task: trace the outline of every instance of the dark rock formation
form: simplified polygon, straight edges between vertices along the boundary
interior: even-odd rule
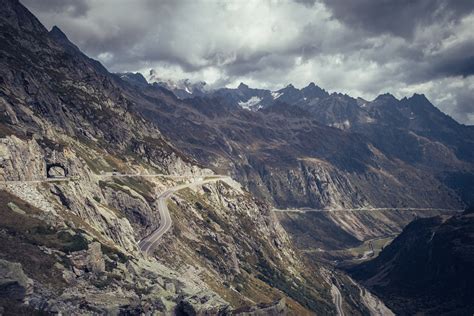
[[[453,314],[460,315],[471,315],[474,311],[474,217],[472,213],[466,213],[449,217],[435,217],[417,220],[409,224],[397,238],[375,259],[355,267],[350,271],[355,278],[360,280],[382,298],[387,305],[399,315],[410,315],[421,313],[428,315]]]

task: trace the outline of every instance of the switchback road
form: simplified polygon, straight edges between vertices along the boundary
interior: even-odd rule
[[[157,202],[158,204],[158,210],[160,215],[161,221],[159,227],[149,235],[143,239],[139,242],[139,248],[144,254],[149,255],[159,243],[164,234],[168,232],[172,225],[172,221],[167,205],[167,200],[176,192],[189,187],[195,186],[226,179],[229,177],[225,176],[213,176],[206,179],[201,180],[189,183],[176,186],[168,189],[159,195]]]

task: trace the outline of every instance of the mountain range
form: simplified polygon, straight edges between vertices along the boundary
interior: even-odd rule
[[[236,89],[223,88],[211,91],[198,97],[182,99],[168,96],[168,104],[173,103],[173,107],[142,108],[138,110],[158,124],[163,134],[177,146],[201,163],[217,171],[231,174],[256,195],[280,207],[303,207],[326,208],[371,206],[376,207],[429,207],[460,208],[473,202],[473,191],[474,127],[460,124],[439,110],[422,94],[399,100],[389,94],[381,95],[371,102],[336,93],[330,94],[312,83],[300,90],[290,85],[278,91],[253,89],[241,83]],[[165,93],[153,84],[139,88],[150,97],[160,97]]]
[[[474,143],[473,126],[463,126],[441,112],[421,94],[400,100],[385,94],[370,102],[326,91],[313,84],[300,90],[290,85],[278,91],[251,88],[242,83],[237,89],[209,89],[202,83],[162,81],[152,72],[156,82],[150,83],[140,74],[124,73],[112,74],[99,62],[85,55],[57,26],[48,31],[18,0],[0,0],[0,237],[0,314],[102,314],[125,315],[160,314],[191,315],[268,315],[391,314],[401,308],[391,298],[390,291],[398,291],[397,283],[388,290],[376,288],[368,281],[398,251],[405,232],[376,258],[354,270],[340,270],[331,262],[338,256],[321,256],[318,249],[337,250],[359,246],[371,238],[393,235],[418,224],[407,224],[415,217],[450,216],[453,230],[465,224],[451,214],[473,203]],[[305,213],[286,213],[286,208],[325,212]],[[401,268],[416,269],[420,266],[399,262]],[[317,249],[308,257],[304,247]],[[461,254],[469,254],[467,245],[460,248]],[[421,310],[414,303],[409,311]],[[434,258],[444,268],[440,255]],[[452,310],[467,311],[464,306]],[[444,221],[435,220],[436,228]]]

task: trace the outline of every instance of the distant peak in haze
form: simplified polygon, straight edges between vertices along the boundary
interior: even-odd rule
[[[119,73],[115,74],[117,75],[123,80],[133,85],[138,86],[146,87],[148,85],[148,81],[146,79],[142,74],[138,72],[134,73],[130,72],[125,72],[127,73]]]
[[[327,91],[323,89],[318,86],[313,82],[310,83],[310,84],[302,89],[301,90],[306,98],[310,98],[319,97],[319,98],[324,97],[329,95]]]
[[[389,93],[385,93],[378,95],[375,99],[374,101],[381,100],[386,101],[388,100],[399,101],[396,97]]]
[[[65,34],[58,26],[54,25],[50,31],[49,32],[50,35],[58,39],[68,40],[67,36]]]
[[[206,94],[209,89],[207,83],[203,81],[193,81],[189,79],[185,79],[175,80],[162,78],[155,70],[151,69],[147,77],[147,81],[151,84],[155,84],[172,92],[180,99],[184,99],[198,96],[202,96]]]
[[[406,100],[422,106],[427,105],[433,106],[424,94],[418,94],[416,93],[409,97],[405,97],[400,100],[390,93],[387,92],[379,95],[371,101],[358,97],[353,97],[347,94],[336,92],[329,92],[312,82],[300,89],[296,87],[291,83],[278,90],[274,90],[251,87],[243,82],[240,82],[236,88],[215,88],[211,87],[202,81],[193,81],[189,79],[185,79],[175,80],[162,78],[156,71],[151,69],[146,77],[139,73],[122,73],[118,74],[122,79],[136,85],[145,86],[149,83],[167,89],[180,99],[184,99],[209,96],[227,99],[228,102],[247,110],[256,111],[272,106],[276,102],[291,105],[295,105],[313,107],[327,99],[341,103],[354,104],[362,108],[364,108],[371,103],[383,105],[397,104],[401,101]],[[63,38],[61,30],[54,27],[51,31],[57,38]]]
[[[422,94],[414,93],[409,99],[424,101],[428,101],[429,103],[429,101],[425,95],[426,94]]]
[[[242,82],[241,82],[238,87],[238,89],[249,89],[249,86],[245,84]]]

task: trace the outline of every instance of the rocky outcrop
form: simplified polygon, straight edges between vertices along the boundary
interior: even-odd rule
[[[0,297],[3,299],[23,301],[33,292],[33,280],[27,277],[24,272],[20,263],[15,263],[0,259]]]
[[[96,274],[101,273],[105,271],[105,263],[101,249],[101,245],[97,242],[93,242],[88,245],[88,249],[71,253],[69,257],[74,267],[73,270],[76,274],[81,274],[81,272],[75,272],[78,270],[83,270],[81,271],[96,273]]]
[[[239,310],[235,311],[235,315],[248,316],[262,316],[267,315],[269,316],[288,315],[288,310],[285,299],[281,299],[271,304],[263,304],[246,309]]]
[[[209,297],[203,296],[191,296],[193,297],[188,297],[180,301],[177,305],[175,310],[176,314],[181,315],[208,316],[206,315],[223,315],[230,314],[231,310],[230,306],[220,305],[214,306],[215,302],[211,301]]]
[[[158,226],[159,220],[159,215],[154,206],[150,206],[149,203],[153,203],[152,201],[148,201],[132,189],[125,186],[116,185],[116,187],[104,185],[102,189],[102,192],[104,196],[104,201],[112,208],[119,211],[121,215],[125,216],[130,222],[135,231],[142,236],[149,234],[154,229]],[[116,188],[123,188],[121,190]]]
[[[262,315],[274,313],[290,313],[302,314],[314,312],[323,314],[334,312],[330,295],[325,290],[329,285],[323,275],[319,265],[310,268],[294,249],[289,237],[268,205],[257,201],[239,187],[233,187],[224,182],[217,182],[177,193],[169,205],[174,223],[172,234],[164,241],[164,247],[169,250],[161,255],[159,260],[189,277],[196,274],[213,280],[212,287],[218,294],[232,302],[232,307],[237,307],[236,313],[240,312],[244,315]],[[181,302],[181,308],[199,314],[199,310],[192,307],[194,300]],[[269,304],[282,296],[282,292],[287,303]],[[347,301],[354,311],[358,310],[356,299]],[[259,301],[269,305],[257,306],[250,301]],[[263,285],[267,290],[256,290]],[[271,284],[273,288],[266,288],[265,284]],[[361,294],[357,293],[351,295],[355,297]],[[350,280],[339,281],[344,283]]]
[[[35,139],[32,139],[28,141],[23,140],[14,135],[11,135],[0,139],[0,180],[34,180],[40,178],[46,177],[46,165],[44,159],[44,154],[41,148]]]

